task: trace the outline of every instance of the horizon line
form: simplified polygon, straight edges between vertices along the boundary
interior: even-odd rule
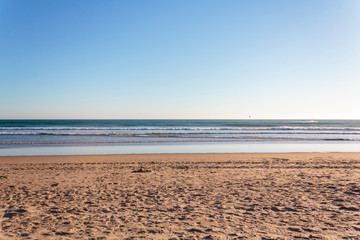
[[[0,121],[7,120],[360,120],[359,118],[0,118]]]

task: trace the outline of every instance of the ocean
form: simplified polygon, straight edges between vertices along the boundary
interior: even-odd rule
[[[317,152],[346,151],[360,151],[360,120],[262,120],[248,119],[246,120],[0,120],[0,155],[88,154],[125,153],[182,152],[289,152],[313,151]]]

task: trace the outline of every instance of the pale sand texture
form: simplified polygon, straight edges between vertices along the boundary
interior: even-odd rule
[[[137,239],[141,238],[150,239],[360,239],[360,153],[296,153],[294,154],[168,154],[134,155],[78,156],[26,157],[0,157],[0,239]]]

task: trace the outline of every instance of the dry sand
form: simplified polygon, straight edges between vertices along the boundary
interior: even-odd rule
[[[197,239],[360,239],[360,153],[295,153],[293,154],[162,154],[140,155],[74,156],[17,157],[0,157],[0,239]]]

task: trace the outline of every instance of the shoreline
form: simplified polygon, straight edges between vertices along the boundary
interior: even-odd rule
[[[312,153],[265,153],[153,154],[26,156],[0,157],[0,239],[6,239],[65,239],[141,239],[340,239],[358,239],[360,232],[359,216],[360,212],[360,153]]]
[[[220,161],[230,161],[235,159],[239,161],[260,158],[277,158],[281,157],[294,158],[302,158],[302,160],[307,160],[318,157],[330,158],[339,157],[337,158],[349,157],[356,159],[360,159],[360,152],[329,152],[325,153],[321,152],[292,152],[290,153],[150,153],[142,154],[144,153],[124,154],[94,154],[72,155],[42,155],[20,156],[0,156],[0,164],[19,163],[63,163],[92,162],[94,161],[107,162],[141,161],[145,162],[158,161],[177,161],[186,161],[197,162],[201,161],[208,162],[215,160]]]
[[[323,143],[310,143],[306,142],[298,143],[281,142],[271,143],[249,142],[247,143],[193,143],[189,144],[185,143],[177,144],[172,143],[167,144],[115,145],[95,145],[91,146],[81,145],[68,145],[46,146],[28,146],[24,147],[18,146],[10,148],[0,148],[0,156],[50,156],[54,155],[58,156],[75,155],[99,155],[132,154],[161,154],[192,153],[190,154],[203,153],[213,154],[222,153],[252,153],[256,154],[265,153],[309,153],[307,152],[325,153],[340,152],[338,153],[355,152],[359,152],[360,147],[360,143],[335,143],[331,142]]]

